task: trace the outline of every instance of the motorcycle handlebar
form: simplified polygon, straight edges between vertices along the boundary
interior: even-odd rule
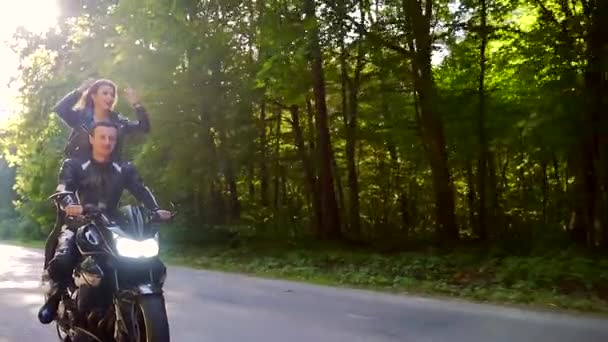
[[[66,216],[73,219],[83,218],[88,219],[93,219],[97,217],[103,213],[101,209],[93,204],[88,204],[83,206],[82,214],[77,217],[75,216]],[[157,223],[168,222],[172,221],[175,216],[179,213],[176,211],[172,212],[169,220],[163,220],[160,216],[158,212],[154,211],[149,214],[149,219],[153,222]]]
[[[91,204],[87,204],[83,206],[83,210],[80,216],[81,218],[85,218],[92,219],[102,214],[102,210],[98,206]],[[157,212],[153,212],[148,216],[152,222],[165,222],[165,220],[162,220]],[[174,203],[170,202],[172,209],[171,213],[171,217],[166,221],[170,222],[179,214]],[[63,196],[70,194],[73,192],[64,191],[53,194],[50,198],[57,200]],[[75,219],[75,216],[67,216],[68,218]]]

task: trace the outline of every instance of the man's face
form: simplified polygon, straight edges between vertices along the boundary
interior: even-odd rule
[[[113,127],[98,126],[95,129],[92,136],[88,136],[92,147],[92,151],[93,155],[103,157],[109,157],[112,153],[116,145],[117,137],[117,129]]]

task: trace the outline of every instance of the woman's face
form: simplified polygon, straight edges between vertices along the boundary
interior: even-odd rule
[[[111,110],[114,103],[115,96],[113,87],[109,85],[101,85],[97,90],[96,94],[92,94],[92,98],[93,102],[95,108],[98,108],[102,110],[107,111]]]

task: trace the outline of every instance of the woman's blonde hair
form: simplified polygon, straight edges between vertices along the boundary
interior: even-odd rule
[[[117,103],[118,97],[118,90],[116,84],[110,80],[106,79],[98,79],[87,89],[83,91],[82,95],[78,101],[73,108],[75,110],[83,110],[86,108],[92,108],[94,107],[92,95],[97,93],[98,89],[102,86],[109,86],[113,89],[114,93],[114,101],[111,107],[113,111]]]

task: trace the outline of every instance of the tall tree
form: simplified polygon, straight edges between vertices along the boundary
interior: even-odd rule
[[[436,204],[437,235],[440,240],[447,241],[458,239],[458,228],[456,222],[453,184],[447,159],[446,144],[443,125],[443,121],[435,103],[437,95],[431,64],[432,44],[432,38],[431,25],[433,17],[433,0],[424,1],[406,0],[403,8],[406,18],[408,43],[412,56],[412,74],[417,95],[419,99],[423,138],[428,148],[428,155],[431,167]]]
[[[304,11],[306,19],[309,24],[309,45],[310,63],[313,91],[315,98],[315,121],[317,133],[317,145],[319,169],[319,185],[322,216],[321,220],[322,224],[320,236],[325,239],[335,239],[340,238],[341,234],[340,216],[339,215],[334,185],[334,179],[332,171],[332,150],[331,141],[328,124],[328,114],[326,100],[326,93],[322,54],[319,42],[319,31],[316,14],[316,5],[314,0],[304,0]]]

